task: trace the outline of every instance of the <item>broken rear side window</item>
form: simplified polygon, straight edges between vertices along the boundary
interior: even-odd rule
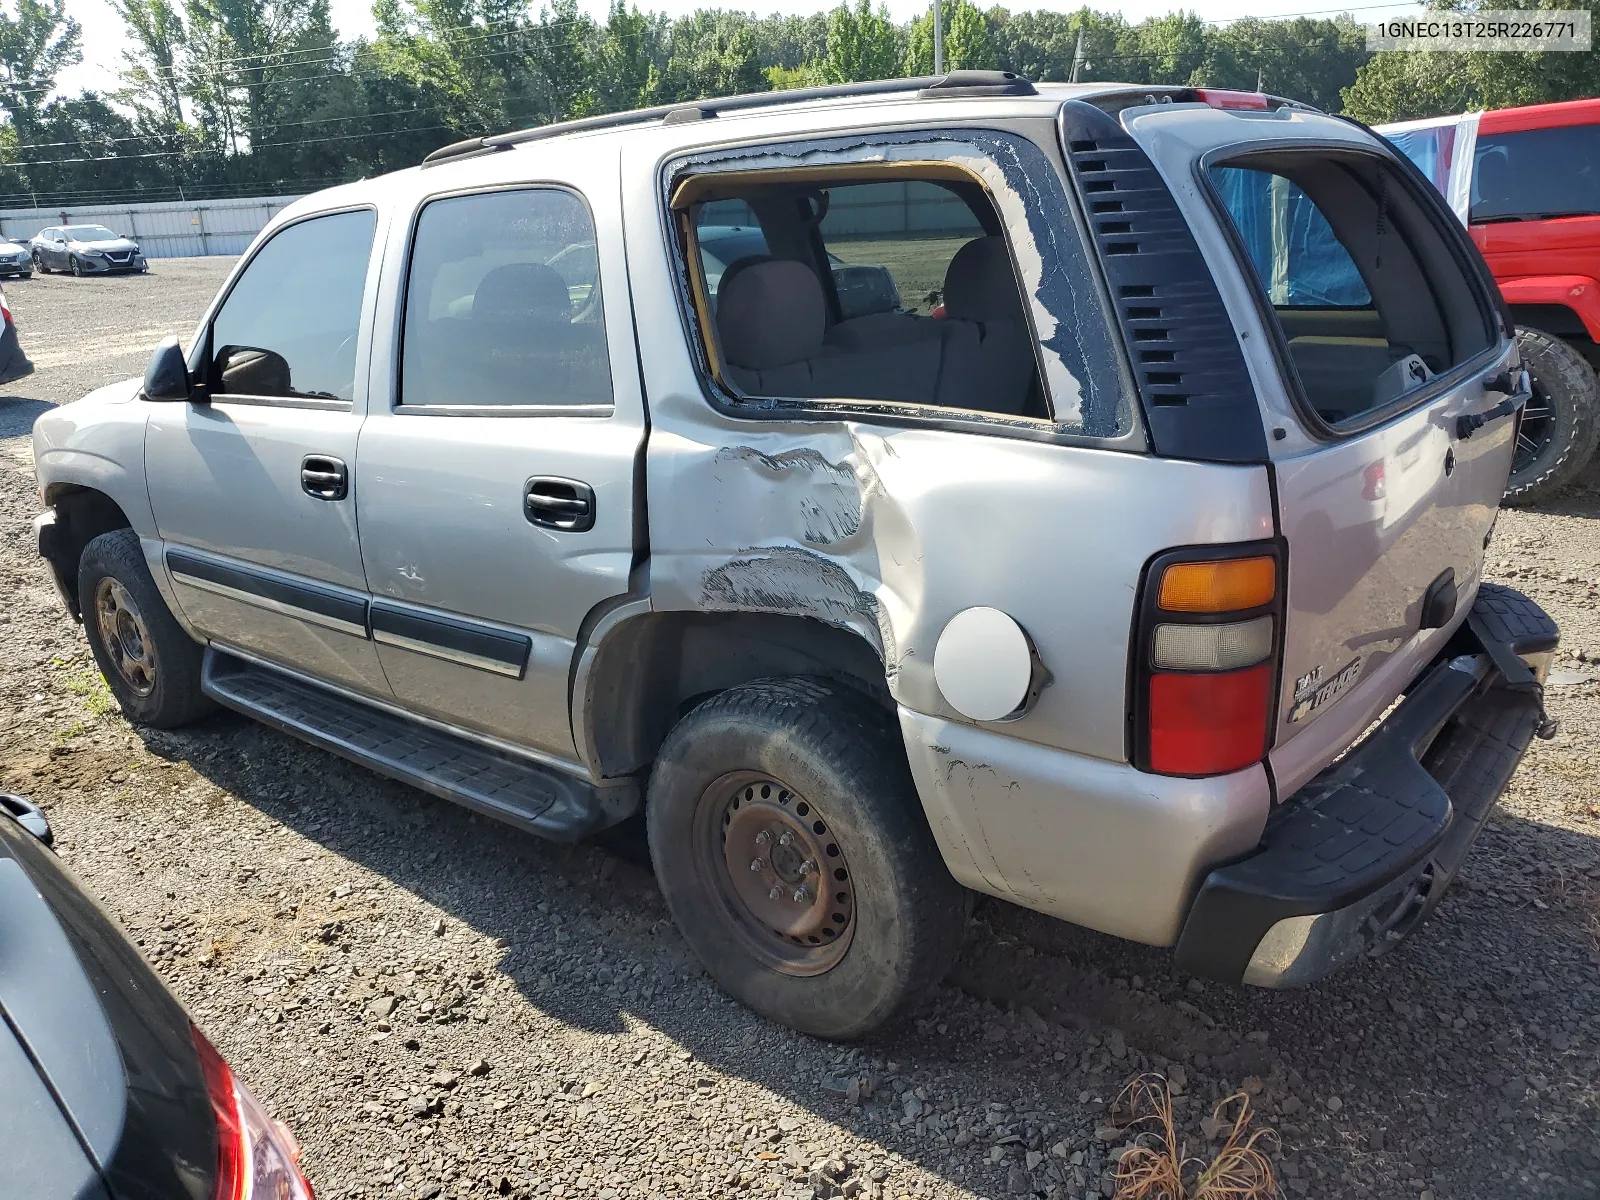
[[[1100,437],[1126,433],[1131,419],[1114,362],[1111,337],[1076,234],[1064,239],[1057,228],[1042,248],[1033,233],[1055,221],[1073,230],[1056,173],[1049,166],[1062,212],[1044,214],[1039,187],[1025,198],[1009,188],[1003,165],[979,158],[970,147],[938,139],[939,160],[914,143],[832,154],[814,149],[726,158],[726,170],[676,176],[670,196],[690,266],[688,281],[707,359],[722,386],[739,398],[772,402],[912,406],[1043,421]],[[1073,278],[1086,285],[1087,296],[1074,295]],[[1068,269],[1058,261],[1065,253],[1075,256]],[[1095,309],[1089,320],[1075,305]]]
[[[1253,155],[1209,168],[1209,180],[1236,230],[1243,255],[1276,317],[1307,402],[1326,424],[1337,426],[1405,405],[1405,398],[1489,348],[1493,341],[1481,291],[1428,213],[1387,163],[1374,156],[1295,150]]]

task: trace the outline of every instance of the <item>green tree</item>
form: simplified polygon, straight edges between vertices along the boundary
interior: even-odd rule
[[[1455,113],[1477,108],[1490,109],[1590,97],[1600,94],[1600,52],[1497,53],[1391,52],[1374,53],[1342,95],[1345,110],[1358,119],[1373,123]],[[1508,0],[1495,6],[1535,12],[1543,6],[1525,0]],[[1568,7],[1585,8],[1594,14],[1599,7],[1594,0],[1574,0]],[[1466,8],[1449,4],[1448,9]]]
[[[9,115],[23,141],[38,140],[34,136],[61,70],[81,62],[81,26],[66,13],[66,0],[17,0],[16,16],[0,11],[0,105]]]
[[[974,5],[964,0],[956,0],[951,9],[946,29],[945,56],[947,69],[992,69],[996,66],[997,58],[987,19]]]
[[[768,90],[768,82],[758,55],[749,17],[742,13],[714,10],[700,10],[673,23],[668,37],[667,58],[653,86],[655,101],[666,103]]]
[[[870,0],[859,0],[854,8],[843,2],[828,14],[826,52],[821,64],[821,77],[825,82],[838,83],[892,78],[897,75],[899,63],[894,28],[886,7],[872,9]]]
[[[599,108],[603,111],[622,111],[648,104],[652,69],[664,39],[662,20],[641,13],[637,7],[625,7],[622,0],[613,0],[606,23],[599,31],[599,43],[594,55],[594,82]]]
[[[1358,69],[1371,57],[1365,46],[1365,31],[1347,13],[1333,20],[1301,18],[1290,20],[1243,19],[1209,32],[1207,58],[1199,69],[1203,82],[1211,86],[1254,90],[1259,82],[1265,91],[1334,111],[1340,110],[1342,91],[1354,83]]]
[[[967,0],[955,0],[943,6],[945,33],[945,70],[994,68],[998,60],[987,17]],[[914,21],[909,31],[904,57],[904,74],[911,76],[931,75],[934,70],[934,33],[933,12],[931,8]]]
[[[112,7],[123,20],[134,40],[134,47],[124,50],[122,78],[126,86],[118,97],[139,113],[144,123],[170,136],[175,136],[184,124],[180,63],[186,44],[187,33],[180,13],[169,0],[111,0]]]

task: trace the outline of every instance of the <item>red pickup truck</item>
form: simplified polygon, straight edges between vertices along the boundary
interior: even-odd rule
[[[1430,177],[1469,228],[1513,312],[1523,356],[1534,382],[1534,394],[1524,413],[1507,495],[1529,501],[1547,498],[1573,481],[1587,464],[1600,440],[1600,395],[1594,370],[1600,366],[1600,98],[1436,118],[1377,127]]]

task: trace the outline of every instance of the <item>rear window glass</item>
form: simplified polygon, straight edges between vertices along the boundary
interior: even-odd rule
[[[1493,344],[1482,288],[1464,267],[1458,251],[1459,226],[1443,227],[1386,159],[1300,150],[1260,153],[1210,169],[1210,180],[1237,232],[1246,261],[1274,312],[1306,401],[1324,423],[1338,427],[1381,411],[1399,411],[1408,395],[1422,392],[1432,379],[1469,360]]]
[[[1475,154],[1469,219],[1474,222],[1551,218],[1565,216],[1600,214],[1600,125],[1580,125],[1479,137]]]
[[[1294,307],[1348,307],[1369,305],[1372,298],[1353,260],[1333,232],[1326,218],[1299,187],[1283,176],[1266,171],[1231,167],[1213,168],[1213,180],[1240,233],[1253,266],[1275,305]]]
[[[594,228],[584,201],[572,192],[544,187],[437,199],[424,206],[415,233],[405,305],[400,398],[402,405],[457,406],[582,405],[610,404],[612,398]]]

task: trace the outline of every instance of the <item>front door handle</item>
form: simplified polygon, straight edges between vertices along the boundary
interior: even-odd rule
[[[308,455],[303,459],[300,477],[303,492],[315,498],[330,501],[342,501],[348,496],[348,468],[340,458],[324,455]]]
[[[524,509],[527,520],[536,525],[566,532],[586,532],[594,527],[596,513],[595,495],[592,486],[578,481],[557,477],[533,477],[526,482],[524,494]]]

